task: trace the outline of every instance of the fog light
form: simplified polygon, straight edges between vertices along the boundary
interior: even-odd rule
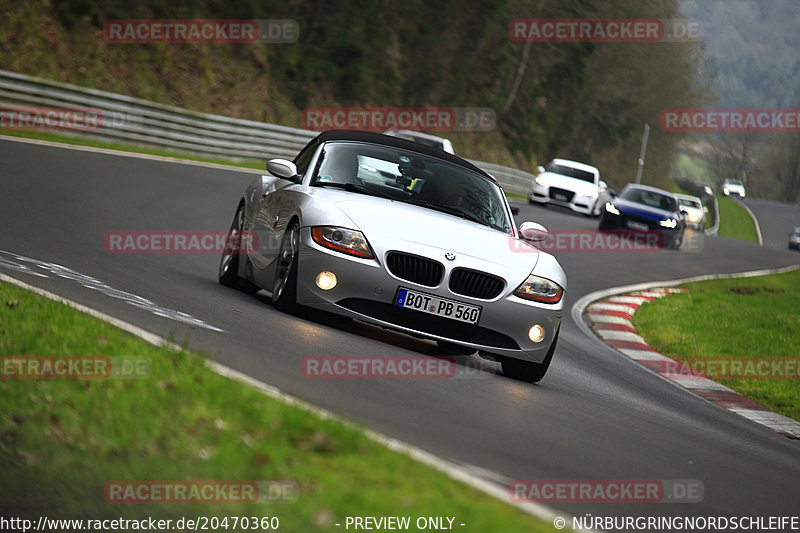
[[[528,335],[530,340],[535,343],[541,342],[544,339],[545,331],[543,327],[537,324],[531,327]]]
[[[324,290],[329,290],[335,287],[337,283],[336,277],[334,273],[327,271],[323,271],[318,274],[316,278],[316,283],[318,287]]]

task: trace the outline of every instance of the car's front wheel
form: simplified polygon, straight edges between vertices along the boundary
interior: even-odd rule
[[[683,231],[682,231],[675,234],[674,236],[672,235],[665,236],[666,246],[667,248],[675,250],[679,250],[682,244],[683,236]]]
[[[228,233],[218,269],[218,279],[220,283],[225,286],[241,290],[252,294],[258,291],[258,287],[238,275],[239,262],[244,254],[246,260],[244,248],[243,228],[244,220],[244,202],[240,202]]]
[[[556,348],[558,337],[558,331],[545,358],[541,363],[534,363],[506,357],[501,360],[502,371],[505,376],[522,381],[534,383],[540,381],[545,375],[549,367]]]
[[[284,311],[293,311],[296,307],[297,272],[298,264],[299,240],[299,228],[297,222],[292,222],[284,233],[277,261],[272,293],[272,300],[274,308]]]

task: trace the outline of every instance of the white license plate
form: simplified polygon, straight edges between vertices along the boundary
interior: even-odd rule
[[[568,200],[566,195],[560,194],[555,194],[554,193],[553,198],[557,200],[566,202]]]
[[[646,231],[650,228],[645,224],[629,220],[627,223],[628,228],[636,230]]]
[[[429,294],[419,292],[401,287],[398,291],[395,302],[398,306],[423,312],[434,315],[472,324],[477,323],[481,312],[481,307],[443,298]]]

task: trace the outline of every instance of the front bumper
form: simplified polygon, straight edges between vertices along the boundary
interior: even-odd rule
[[[359,259],[323,248],[313,241],[308,228],[302,228],[298,263],[297,300],[299,304],[349,317],[423,338],[446,341],[493,354],[539,363],[543,361],[555,337],[562,318],[563,298],[559,303],[551,305],[527,301],[512,295],[518,284],[509,281],[500,295],[491,301],[454,294],[446,284],[452,269],[460,265],[456,262],[445,265],[445,276],[438,286],[430,287],[397,278],[386,270],[382,255],[378,252],[375,260]],[[473,325],[393,305],[399,286],[457,301],[481,306],[482,310],[478,323]],[[320,289],[315,282],[320,271],[333,272],[338,280],[336,286],[329,290]],[[544,338],[536,344],[528,338],[528,332],[535,323],[541,325],[545,331]],[[428,257],[441,257],[442,253],[432,254]],[[420,254],[418,249],[410,253]]]
[[[691,221],[691,220],[687,218],[686,221],[686,227],[690,228],[694,230],[698,230],[705,225],[705,219],[703,218],[699,220],[695,221]]]
[[[565,207],[582,214],[591,214],[597,201],[597,196],[587,196],[579,195],[570,191],[557,189],[535,183],[529,197],[529,201],[544,204],[550,204]]]
[[[667,228],[659,226],[657,221],[649,220],[645,220],[637,218],[629,218],[624,213],[620,215],[614,215],[607,212],[602,212],[599,230],[614,230],[637,231],[656,232],[663,237],[662,245],[665,246],[670,242],[678,238],[683,234],[684,226],[679,225],[674,228]],[[647,229],[636,227],[631,227],[628,223],[629,219],[636,223],[647,225]]]

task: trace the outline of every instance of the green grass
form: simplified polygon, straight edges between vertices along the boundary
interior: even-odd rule
[[[0,509],[13,510],[12,516],[99,519],[155,517],[169,520],[184,516],[278,516],[282,532],[341,531],[334,524],[350,516],[413,516],[455,516],[460,530],[479,532],[553,531],[553,527],[382,446],[337,420],[323,420],[298,407],[289,406],[210,371],[198,355],[147,344],[110,325],[68,307],[7,284],[0,284],[0,356],[22,355],[51,356],[82,355],[133,356],[149,361],[149,377],[84,380],[67,379],[31,380],[0,378]],[[293,480],[299,484],[299,497],[294,504],[150,504],[124,505],[105,502],[104,483],[125,480]]]
[[[800,363],[800,269],[786,273],[760,277],[714,280],[689,283],[681,286],[689,289],[688,293],[674,294],[645,304],[634,315],[633,323],[640,335],[657,351],[676,360],[687,362],[701,358],[784,358]],[[719,379],[720,382],[770,409],[800,421],[800,380],[796,379]]]
[[[129,152],[202,162],[256,169],[265,169],[265,161],[239,160],[207,157],[184,153],[119,143],[111,143],[82,137],[62,135],[47,132],[19,130],[6,130],[0,129],[0,134],[4,135],[63,143],[81,146],[85,146]]]
[[[752,219],[745,209],[737,202],[729,198],[717,196],[720,222],[718,232],[718,236],[729,237],[754,242],[758,242],[758,236]]]

